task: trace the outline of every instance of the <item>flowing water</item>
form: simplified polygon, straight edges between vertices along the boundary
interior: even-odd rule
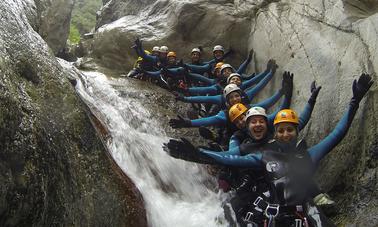
[[[120,167],[132,180],[141,193],[144,199],[148,222],[150,226],[168,227],[215,226],[226,226],[221,206],[223,195],[217,194],[205,185],[210,179],[202,166],[171,158],[162,150],[162,144],[169,139],[158,120],[145,108],[140,97],[135,97],[135,93],[141,95],[137,88],[132,86],[133,81],[123,78],[117,79],[108,77],[98,72],[83,72],[82,79],[83,83],[79,82],[76,87],[83,100],[88,103],[101,113],[101,118],[109,130],[112,138],[107,145],[113,158]]]

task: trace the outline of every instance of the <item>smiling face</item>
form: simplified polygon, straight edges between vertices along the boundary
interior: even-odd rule
[[[275,130],[275,138],[276,140],[281,142],[288,143],[297,138],[297,127],[295,124],[288,122],[283,122],[278,124],[277,123]]]
[[[220,50],[217,50],[213,52],[214,58],[219,59],[221,59],[223,57],[224,53],[224,52]]]
[[[192,63],[196,63],[199,62],[200,58],[200,53],[198,52],[193,52],[192,51],[191,56]]]
[[[223,77],[226,78],[232,73],[233,73],[233,70],[230,68],[224,68],[222,72],[223,73]]]
[[[235,85],[240,86],[242,83],[241,79],[239,78],[241,77],[235,76],[234,76],[230,79],[229,84],[237,84]]]
[[[265,117],[263,116],[251,116],[248,122],[248,129],[253,139],[258,140],[264,139],[264,138],[267,134],[267,122]]]
[[[176,62],[176,57],[171,56],[169,57],[168,58],[168,64],[170,65],[174,65]]]
[[[227,95],[228,104],[231,106],[232,106],[238,103],[241,103],[242,99],[242,98],[239,92],[238,91],[234,91]]]

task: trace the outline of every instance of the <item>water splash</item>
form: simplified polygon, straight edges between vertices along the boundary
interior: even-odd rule
[[[147,218],[150,226],[160,226],[164,227],[171,226],[189,227],[208,226],[226,226],[224,218],[220,195],[207,188],[205,182],[209,182],[209,178],[202,166],[171,158],[162,149],[162,144],[168,140],[163,128],[150,112],[144,108],[139,98],[125,98],[112,83],[116,83],[118,87],[127,86],[127,92],[131,94],[138,91],[132,87],[127,79],[114,79],[108,78],[103,74],[96,72],[84,72],[81,79],[86,83],[79,82],[76,87],[83,100],[96,108],[102,115],[103,119],[109,130],[112,138],[107,145],[113,158],[121,168],[133,181],[143,196],[147,213]]]

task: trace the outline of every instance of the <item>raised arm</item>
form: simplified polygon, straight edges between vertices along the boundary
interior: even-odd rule
[[[240,65],[236,72],[240,74],[240,75],[244,73],[246,70],[252,59],[253,53],[254,53],[253,49],[251,49],[248,54],[248,56],[246,60]]]
[[[153,63],[157,63],[159,59],[158,58],[158,57],[152,55],[146,54],[144,50],[143,49],[142,45],[142,41],[141,41],[138,39],[136,39],[135,42],[135,46],[137,54],[145,60]]]
[[[221,95],[215,95],[213,96],[190,96],[186,97],[182,96],[178,96],[176,99],[179,101],[185,102],[188,103],[208,103],[213,104],[222,105],[223,101],[223,96]]]
[[[201,87],[192,87],[187,89],[187,92],[191,95],[207,95],[205,94],[213,95],[217,95],[222,92],[217,88],[217,85],[211,85],[213,86]]]
[[[183,116],[178,115],[178,119],[170,119],[169,123],[172,128],[187,128],[191,127],[210,126],[222,126],[226,125],[227,121],[226,115],[225,115],[224,111],[220,111],[219,113],[213,116],[191,120],[181,117]]]
[[[311,117],[313,109],[315,105],[317,97],[321,88],[321,86],[318,86],[317,88],[315,81],[313,81],[311,85],[311,95],[307,103],[301,113],[299,117],[299,121],[298,130],[300,131],[306,126],[308,122]]]
[[[200,65],[186,64],[185,65],[190,71],[195,73],[202,74],[209,71],[211,68],[211,64]]]
[[[247,89],[253,85],[259,82],[267,75],[268,75],[269,71],[267,70],[263,72],[256,75],[250,79],[244,80],[241,85],[240,87],[244,90],[245,89]]]
[[[340,143],[340,142],[345,136],[349,128],[358,109],[361,100],[368,91],[371,86],[373,82],[368,74],[362,74],[358,80],[354,80],[353,87],[353,96],[350,102],[350,104],[347,110],[332,132],[318,144],[312,147],[308,151],[310,156],[315,164],[318,164],[320,160],[324,158],[334,147]]]
[[[268,62],[267,66],[267,70],[271,71],[266,76],[263,80],[262,80],[254,87],[245,91],[248,96],[250,100],[254,100],[253,99],[257,94],[259,92],[266,86],[271,79],[272,79],[277,67],[278,67],[275,61],[275,60],[270,59]]]
[[[188,73],[187,75],[189,79],[196,81],[199,81],[204,83],[208,85],[212,85],[216,84],[216,80],[215,79],[211,79],[205,76],[195,73]]]

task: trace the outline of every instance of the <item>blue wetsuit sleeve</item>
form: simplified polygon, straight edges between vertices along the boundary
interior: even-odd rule
[[[254,87],[245,91],[245,92],[250,100],[254,100],[253,99],[257,94],[259,92],[265,87],[272,78],[274,74],[270,71],[263,80],[262,80]]]
[[[222,126],[226,125],[227,121],[224,111],[220,111],[219,113],[213,116],[191,120],[191,123],[192,127],[209,126]]]
[[[213,104],[222,105],[222,100],[223,102],[222,95],[216,95],[214,96],[192,96],[184,97],[183,102],[192,103],[206,103]]]
[[[349,128],[358,109],[358,105],[359,104],[351,103],[348,109],[344,114],[332,132],[318,144],[312,147],[308,150],[310,156],[313,162],[316,164],[328,154],[334,147],[340,143],[340,142],[345,136]]]
[[[239,147],[234,147],[236,148],[230,149],[227,151],[221,152],[213,151],[201,148],[199,150],[203,152],[213,152],[218,153],[224,155],[240,155],[240,152]]]
[[[300,114],[299,118],[299,122],[298,129],[300,131],[306,126],[311,117],[313,109],[313,106],[311,104],[307,103],[306,104],[304,108]]]
[[[148,77],[155,79],[159,79],[160,77],[161,72],[160,70],[158,71],[144,71],[144,75],[146,75]]]
[[[220,152],[202,151],[200,150],[201,153],[211,158],[218,163],[221,164],[229,166],[246,167],[252,168],[255,169],[261,169],[263,166],[262,159],[262,155],[261,153],[257,153],[249,154],[244,156],[228,154],[221,154],[224,152]]]
[[[230,139],[229,144],[229,150],[236,149],[237,147],[239,151],[239,148],[240,142],[238,137],[234,134],[233,134]]]
[[[252,56],[250,59],[249,57],[241,64],[236,72],[240,74],[240,75],[244,73],[246,70],[252,59]]]
[[[176,75],[174,76],[179,75],[180,75],[184,73],[185,69],[182,67],[178,67],[176,68],[170,68],[166,69],[170,75]]]
[[[216,63],[216,59],[212,59],[212,60],[205,62],[202,64],[207,65],[207,64],[210,65],[215,64]]]
[[[137,54],[145,60],[149,62],[156,63],[158,62],[158,57],[152,55],[146,54],[142,47],[142,44],[139,49],[138,47],[137,50]]]
[[[209,65],[211,64],[201,65],[185,64],[192,72],[202,74],[209,71],[211,67],[211,65]]]
[[[269,72],[270,71],[265,71],[261,73],[260,73],[252,78],[250,79],[244,80],[241,85],[241,89],[247,89],[251,86],[255,84],[260,82]]]
[[[262,107],[267,110],[267,109],[271,107],[282,97],[283,93],[281,89],[279,90],[272,96],[258,103],[253,105],[253,106],[257,106]]]
[[[212,85],[216,83],[216,80],[215,79],[211,79],[199,74],[195,73],[188,73],[188,77],[193,80],[200,81],[206,83],[208,85]]]
[[[208,94],[213,95],[217,95],[219,93],[217,88],[214,84],[213,86],[201,87],[194,87],[188,88],[188,93],[191,95],[204,95]]]

